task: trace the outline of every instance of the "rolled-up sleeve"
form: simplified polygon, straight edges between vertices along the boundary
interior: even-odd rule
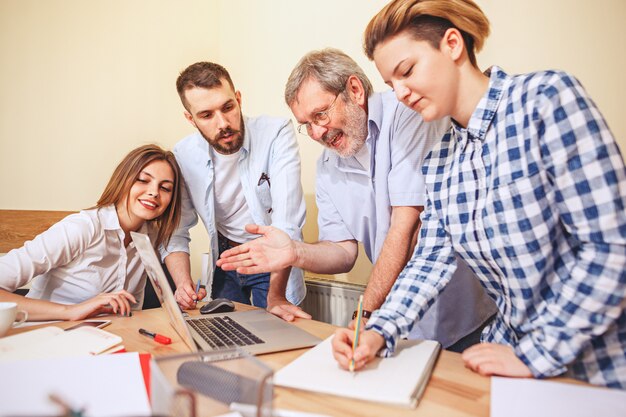
[[[399,104],[399,108],[394,121],[395,126],[392,130],[391,147],[391,169],[387,180],[389,185],[389,197],[391,206],[423,206],[425,202],[425,189],[424,178],[420,171],[428,152],[450,127],[450,122],[448,118],[430,123],[425,122],[419,114]]]
[[[198,217],[192,201],[185,181],[183,181],[183,187],[181,187],[181,218],[178,229],[175,230],[166,246],[162,245],[159,249],[162,261],[170,254],[176,252],[183,252],[190,253],[189,245],[191,240],[189,230],[198,223]]]
[[[318,210],[318,225],[319,233],[318,240],[336,242],[355,239],[354,235],[350,232],[347,226],[329,195],[326,186],[326,182],[329,174],[324,172],[323,160],[324,154],[322,157],[318,162],[317,167],[318,174],[316,180],[316,202]]]

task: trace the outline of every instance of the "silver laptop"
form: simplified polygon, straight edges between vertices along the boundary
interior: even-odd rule
[[[147,235],[131,231],[131,236],[139,255],[160,301],[170,317],[170,323],[178,334],[193,352],[200,350],[209,351],[231,349],[237,346],[252,354],[258,354],[276,352],[313,346],[319,343],[320,339],[264,310],[258,309],[246,311],[213,314],[196,317],[184,317],[175,299],[160,262]]]

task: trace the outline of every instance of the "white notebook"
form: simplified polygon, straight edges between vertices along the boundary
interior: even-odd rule
[[[416,406],[426,386],[441,348],[439,342],[427,340],[400,341],[393,358],[376,358],[362,369],[354,373],[341,369],[332,356],[331,336],[277,372],[274,377],[274,385],[370,401],[412,407]]]
[[[102,353],[122,342],[122,338],[116,335],[97,328],[89,327],[82,327],[67,331],[55,326],[49,326],[0,339],[0,362],[28,359],[94,355]]]

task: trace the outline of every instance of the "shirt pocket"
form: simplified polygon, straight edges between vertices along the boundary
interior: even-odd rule
[[[258,198],[261,208],[264,214],[270,214],[272,211],[272,200],[270,187],[267,181],[265,181],[255,187],[256,194]]]

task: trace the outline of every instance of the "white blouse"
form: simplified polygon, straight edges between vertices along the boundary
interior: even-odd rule
[[[142,307],[146,278],[145,270],[132,240],[128,247],[124,247],[124,235],[114,205],[87,210],[70,215],[19,248],[12,250],[0,258],[0,288],[11,292],[32,280],[32,287],[26,297],[41,299],[64,304],[74,304],[82,302],[102,293],[112,292],[124,289],[131,293],[137,299],[137,304],[131,305],[134,310]],[[145,233],[148,228],[145,223],[140,232]]]

